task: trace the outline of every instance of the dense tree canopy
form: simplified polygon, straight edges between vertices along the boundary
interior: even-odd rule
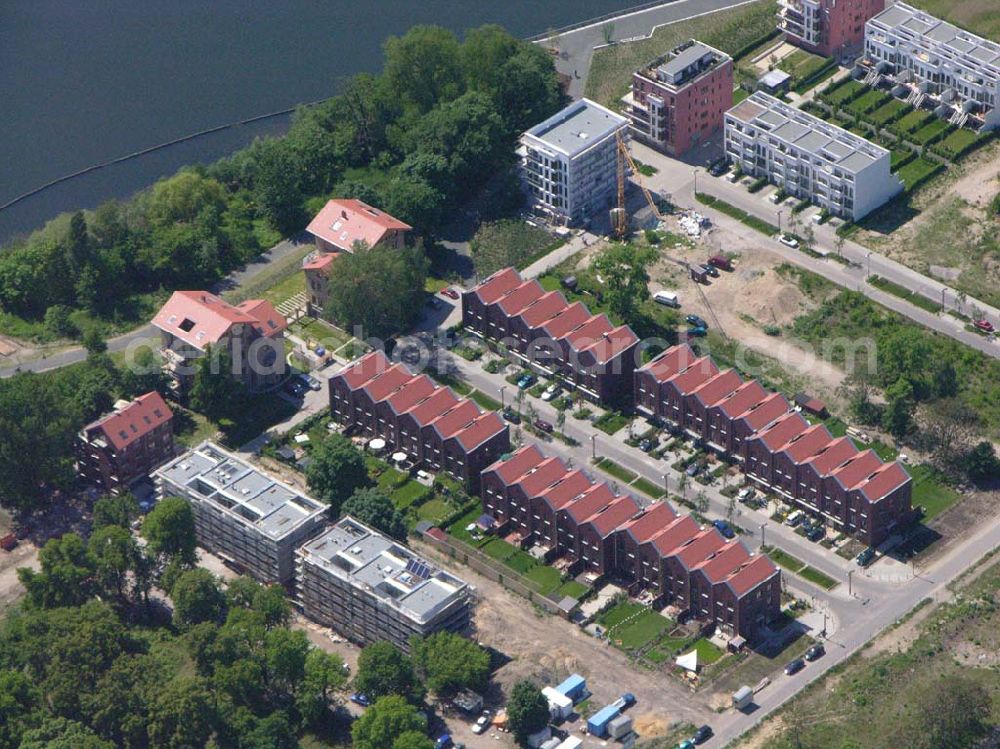
[[[195,559],[196,539],[193,511],[189,502],[181,497],[167,497],[157,503],[145,518],[141,530],[151,552],[167,559],[177,559],[190,564]]]
[[[367,487],[370,483],[363,456],[351,443],[348,439],[339,434],[334,433],[326,437],[314,450],[312,454],[313,461],[307,468],[306,475],[309,488],[316,496],[329,504],[331,516],[338,517],[342,503],[350,497],[357,489]]]
[[[407,734],[414,733],[423,734],[426,730],[426,721],[418,713],[418,709],[401,696],[391,695],[380,698],[354,722],[351,732],[353,749],[383,749],[396,746],[396,742]],[[412,738],[407,737],[403,743],[404,747],[412,742]]]
[[[544,728],[548,723],[550,716],[547,702],[539,688],[530,681],[522,680],[515,684],[508,699],[507,712],[510,729],[519,743],[523,745],[526,737]]]
[[[442,631],[423,638],[413,638],[411,645],[412,659],[415,667],[428,689],[438,694],[450,694],[465,688],[480,691],[486,687],[490,672],[490,657],[488,652],[473,641],[452,632]]]
[[[357,672],[354,681],[355,688],[372,700],[391,695],[399,695],[418,702],[423,696],[423,689],[416,676],[411,660],[390,642],[378,641],[363,648],[358,660]]]
[[[407,527],[403,516],[388,497],[377,488],[363,488],[355,491],[352,495],[341,507],[342,515],[350,515],[360,521],[398,540],[405,540],[407,535]]]

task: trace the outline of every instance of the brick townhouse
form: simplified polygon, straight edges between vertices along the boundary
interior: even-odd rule
[[[495,273],[462,296],[463,325],[471,332],[504,345],[527,365],[551,375],[556,375],[591,400],[605,402],[631,396],[632,381],[639,339],[628,325],[615,326],[604,314],[592,315],[583,303],[569,304],[560,291],[546,292],[536,279],[524,280],[516,270],[508,268]]]
[[[912,480],[898,462],[884,463],[872,450],[860,452],[848,437],[836,439],[823,424],[811,425],[780,393],[769,393],[753,379],[746,382],[733,370],[720,371],[709,357],[698,357],[687,344],[672,347],[635,372],[636,408],[641,414],[698,439],[725,458],[738,461],[749,479],[830,523],[838,531],[846,532],[873,546],[882,543],[911,513]]]
[[[173,435],[172,411],[158,392],[152,391],[130,401],[119,401],[112,412],[85,426],[79,433],[75,442],[78,474],[86,481],[108,492],[117,494],[139,479],[148,476],[154,468],[174,457],[175,449]]]
[[[568,468],[561,459],[547,457],[534,445],[524,447],[484,470],[481,483],[482,511],[495,518],[501,531],[524,547],[541,546],[546,559],[564,558],[578,571],[604,575],[625,585],[633,595],[646,591],[653,593],[657,605],[674,606],[706,622],[715,622],[725,633],[753,639],[780,612],[780,570],[766,557],[751,554],[739,540],[726,541],[714,527],[702,528],[688,515],[678,517],[670,506],[660,501],[642,509],[632,496],[618,494],[605,482],[595,483],[581,471]]]
[[[437,471],[442,470],[458,479],[471,489],[477,488],[481,471],[510,449],[508,427],[495,412],[484,412],[472,401],[457,397],[449,388],[438,385],[425,375],[413,375],[405,365],[392,363],[377,349],[345,367],[329,380],[330,412],[334,419],[368,437],[385,439],[391,450],[405,452],[413,462]]]
[[[280,384],[286,369],[283,338],[287,323],[268,300],[254,299],[234,305],[207,291],[175,291],[151,321],[161,334],[161,352],[165,361],[164,368],[171,379],[171,387],[179,395],[185,395],[193,383],[196,361],[204,356],[209,347],[226,348],[234,366],[228,374],[254,392]]]

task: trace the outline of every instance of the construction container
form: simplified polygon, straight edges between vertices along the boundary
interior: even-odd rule
[[[608,723],[607,728],[607,735],[613,739],[617,739],[632,731],[633,720],[630,716],[624,715],[620,715]]]
[[[587,722],[587,729],[589,734],[599,737],[607,736],[608,724],[620,714],[620,709],[614,705],[609,705],[596,712]]]
[[[753,704],[753,698],[754,694],[752,689],[748,686],[743,686],[732,694],[732,706],[738,710],[744,710]]]
[[[561,693],[573,701],[574,703],[580,699],[586,691],[586,680],[580,674],[573,674],[563,681],[563,682],[554,688]]]
[[[580,738],[573,736],[569,736],[558,745],[557,749],[579,749],[583,743]]]
[[[549,710],[552,720],[557,721],[562,721],[569,717],[573,710],[573,701],[568,697],[552,687],[546,687],[542,689],[542,693],[548,703]]]

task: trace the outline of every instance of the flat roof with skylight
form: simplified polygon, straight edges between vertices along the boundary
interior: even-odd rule
[[[524,135],[538,141],[542,144],[571,158],[583,152],[595,144],[602,141],[628,125],[628,119],[588,99],[581,99],[528,130]]]

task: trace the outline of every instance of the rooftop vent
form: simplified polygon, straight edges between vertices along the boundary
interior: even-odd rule
[[[182,322],[178,326],[182,331],[186,332],[190,332],[195,326],[195,322],[189,318],[184,318]]]

